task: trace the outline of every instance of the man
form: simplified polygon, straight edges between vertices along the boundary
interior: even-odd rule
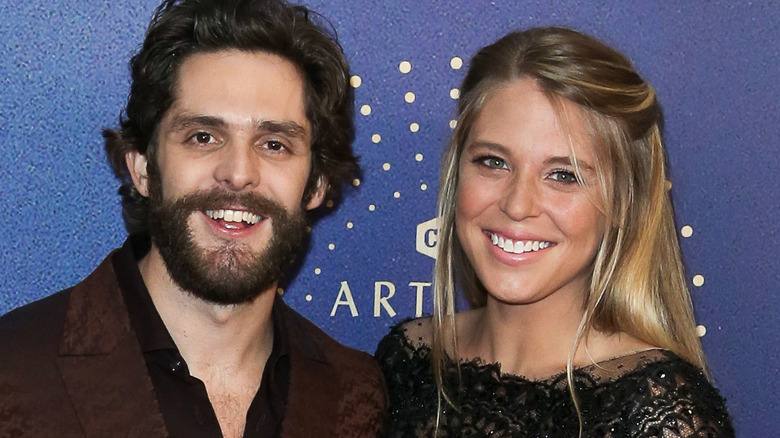
[[[107,153],[113,169],[122,181],[123,212],[130,237],[122,248],[112,253],[83,283],[3,316],[0,328],[0,436],[269,437],[376,436],[383,420],[386,395],[380,372],[370,356],[341,346],[284,304],[276,292],[278,278],[302,245],[306,234],[305,212],[335,196],[357,168],[350,144],[354,136],[348,68],[341,49],[307,9],[274,0],[167,0],[158,8],[139,53],[131,59],[132,85],[120,131],[105,131]]]

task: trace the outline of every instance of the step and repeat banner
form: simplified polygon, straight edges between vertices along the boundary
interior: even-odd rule
[[[361,158],[362,174],[349,188],[340,206],[327,206],[313,227],[309,250],[292,281],[284,285],[284,300],[343,343],[370,352],[393,323],[431,312],[431,279],[437,236],[435,212],[440,156],[452,129],[459,84],[475,51],[511,30],[551,24],[571,26],[591,34],[624,51],[656,89],[662,103],[677,217],[702,339],[716,380],[733,414],[739,437],[774,436],[779,429],[780,295],[778,248],[780,148],[779,86],[780,8],[774,1],[735,2],[681,1],[654,2],[529,0],[525,1],[314,1],[305,3],[331,20],[352,66],[357,132],[354,148]],[[156,2],[148,0],[56,0],[19,2],[0,1],[0,30],[0,226],[0,314],[80,281],[125,238],[116,181],[104,159],[101,128],[116,127],[129,88],[127,62],[140,43]]]

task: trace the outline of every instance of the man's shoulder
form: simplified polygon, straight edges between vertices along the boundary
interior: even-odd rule
[[[304,370],[305,376],[297,375],[293,371],[292,380],[298,382],[298,386],[291,386],[291,399],[287,406],[291,412],[295,412],[297,426],[288,421],[287,427],[299,427],[302,432],[306,425],[321,427],[328,424],[332,434],[327,436],[353,437],[378,436],[384,420],[387,403],[387,392],[382,374],[376,361],[369,354],[343,345],[331,337],[307,319],[287,306],[283,305],[291,350],[298,352],[291,361],[302,360],[307,365],[293,364],[293,369]],[[301,382],[306,382],[306,390],[302,392]],[[317,387],[312,389],[316,381]]]
[[[72,288],[68,288],[41,299],[22,306],[11,311],[0,317],[0,362],[12,356],[18,357],[18,353],[22,350],[37,350],[41,353],[47,350],[54,351],[59,340],[64,323],[68,304]],[[17,353],[12,355],[3,354],[11,351]]]
[[[295,310],[285,304],[284,309],[286,324],[289,330],[290,342],[298,343],[303,350],[313,356],[320,356],[324,360],[331,362],[335,365],[344,365],[349,362],[354,366],[364,366],[370,368],[374,368],[376,364],[373,358],[368,354],[342,344]]]
[[[74,301],[82,307],[100,312],[95,306],[101,308],[104,302],[93,298],[103,295],[94,292],[114,286],[116,281],[111,264],[111,254],[89,275],[78,284],[48,296],[15,309],[0,317],[0,356],[11,347],[30,349],[35,349],[41,352],[52,349],[56,349],[68,316],[68,312],[72,309]]]
[[[70,417],[66,412],[67,400],[57,368],[57,356],[71,290],[67,289],[13,310],[0,317],[0,410],[7,414],[7,422],[0,422],[0,435],[7,436],[11,430],[32,436],[54,436],[38,418],[51,418],[49,414],[55,412],[64,418],[60,425],[65,425]],[[72,430],[69,426],[63,430]],[[65,431],[62,436],[68,436]]]

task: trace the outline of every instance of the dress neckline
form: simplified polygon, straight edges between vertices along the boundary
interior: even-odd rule
[[[659,347],[652,347],[619,354],[596,362],[572,368],[572,374],[594,377],[604,374],[607,380],[614,380],[642,369],[649,364],[669,359],[677,355],[670,350]],[[447,354],[447,362],[453,366],[457,364],[461,367],[473,367],[476,372],[488,372],[495,375],[497,379],[501,380],[525,382],[535,384],[552,384],[565,380],[567,373],[565,369],[541,379],[531,379],[522,375],[502,372],[501,362],[487,362],[480,358],[462,359],[456,360]],[[402,339],[404,346],[410,349],[414,355],[418,355],[427,359],[432,352],[431,345],[421,341],[417,345],[408,337],[403,328],[403,324],[398,324],[399,335]],[[609,373],[610,366],[613,371],[618,371],[618,373]],[[625,372],[619,372],[626,368]]]

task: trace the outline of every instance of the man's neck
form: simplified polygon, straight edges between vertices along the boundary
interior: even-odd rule
[[[171,279],[159,253],[153,244],[148,254],[139,261],[139,268],[155,307],[183,358],[187,363],[193,376],[208,375],[222,369],[230,369],[234,372],[262,368],[270,355],[273,344],[273,328],[271,312],[274,300],[275,285],[260,294],[253,301],[235,305],[224,305],[207,302],[182,289]]]
[[[198,378],[204,383],[210,401],[225,437],[238,437],[243,435],[247,410],[260,387],[266,363],[272,352],[274,335],[273,331],[272,310],[276,285],[261,293],[252,302],[236,305],[220,305],[207,302],[179,288],[170,277],[157,248],[153,245],[148,254],[139,261],[139,268],[155,307],[188,367],[190,374]]]

